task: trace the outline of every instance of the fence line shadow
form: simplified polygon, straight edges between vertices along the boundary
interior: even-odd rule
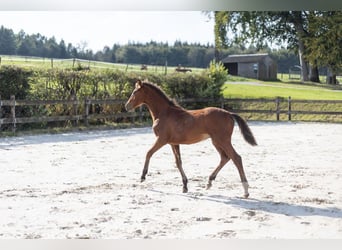
[[[45,134],[31,135],[27,135],[12,137],[6,137],[0,138],[0,149],[13,148],[19,146],[39,144],[48,143],[55,143],[81,141],[86,141],[104,138],[124,136],[133,136],[141,134],[152,134],[152,131],[150,127],[145,127],[141,128],[120,129],[110,130],[100,130],[73,132],[68,132],[56,134]]]

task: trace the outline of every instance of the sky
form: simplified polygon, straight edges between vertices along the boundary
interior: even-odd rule
[[[62,39],[67,43],[71,43],[75,46],[80,45],[86,45],[86,49],[91,49],[94,51],[102,50],[105,45],[111,47],[115,44],[119,44],[123,45],[129,42],[140,42],[145,43],[152,40],[158,42],[168,42],[171,46],[176,40],[184,42],[205,44],[209,43],[214,44],[214,21],[210,19],[200,11],[0,11],[0,24],[7,28],[11,29],[17,34],[21,29],[27,34],[34,34],[38,33],[49,38],[54,36],[58,42]]]

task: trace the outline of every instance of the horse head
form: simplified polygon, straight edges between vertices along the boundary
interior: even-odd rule
[[[125,105],[126,110],[128,111],[132,110],[141,105],[144,103],[144,93],[143,88],[144,84],[145,83],[140,80],[138,80],[135,85],[135,88],[132,93]]]

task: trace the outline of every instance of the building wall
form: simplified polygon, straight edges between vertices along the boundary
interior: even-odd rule
[[[250,78],[262,80],[273,80],[277,79],[277,64],[271,57],[262,55],[241,55],[241,57],[237,56],[231,57],[227,57],[227,60],[223,59],[224,66],[228,69],[228,73],[234,75]],[[256,73],[254,64],[258,66],[258,70]]]
[[[258,74],[254,72],[254,63],[238,63],[238,75],[243,77],[252,78],[258,78]]]
[[[238,75],[244,77],[257,79],[262,80],[272,80],[277,79],[277,66],[273,61],[271,58],[264,58],[266,59],[258,62],[242,62],[238,63]],[[257,72],[254,71],[254,65],[257,64],[258,68]]]

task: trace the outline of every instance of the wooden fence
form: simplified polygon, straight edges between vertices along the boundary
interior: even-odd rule
[[[10,100],[2,100],[0,95],[0,130],[2,125],[9,125],[14,132],[18,124],[38,123],[49,122],[72,121],[76,126],[81,121],[88,127],[89,121],[99,119],[131,119],[133,122],[137,119],[141,121],[144,117],[148,116],[148,112],[141,108],[134,112],[127,112],[120,110],[118,112],[109,114],[103,113],[90,112],[91,105],[117,105],[123,107],[126,100],[109,99],[97,100],[87,98],[83,100],[16,100],[15,96],[11,96]],[[263,114],[274,116],[274,120],[280,121],[281,114],[285,114],[288,120],[292,120],[292,115],[296,114],[323,115],[329,115],[342,116],[342,108],[337,111],[294,110],[292,106],[299,103],[311,105],[313,107],[319,104],[325,104],[342,105],[342,100],[292,100],[290,96],[288,99],[279,98],[271,99],[222,99],[218,100],[206,99],[189,99],[179,100],[179,104],[192,105],[203,103],[223,108],[238,113]],[[16,107],[41,106],[47,106],[50,105],[65,105],[71,110],[68,115],[35,115],[28,117],[21,117],[16,114]],[[265,109],[246,109],[239,107],[232,107],[231,103],[248,103],[254,103],[269,104],[271,108]]]

